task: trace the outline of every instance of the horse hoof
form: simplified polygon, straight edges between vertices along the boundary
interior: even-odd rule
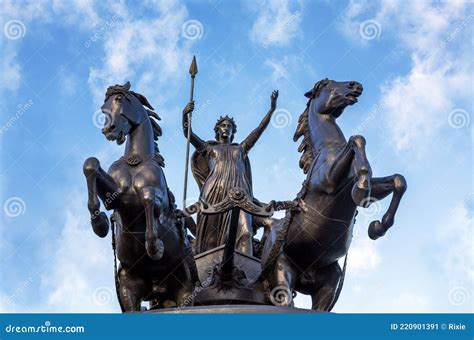
[[[379,221],[372,221],[369,226],[368,230],[368,234],[371,239],[374,240],[378,239],[380,237],[385,235],[386,231],[381,222]]]
[[[157,239],[151,242],[146,241],[145,243],[145,247],[148,255],[151,259],[156,261],[160,260],[163,256],[164,252],[164,245],[162,241],[163,240]]]
[[[107,215],[103,212],[100,213],[100,214],[91,218],[91,223],[94,233],[100,237],[103,238],[107,236],[109,229],[109,221]]]

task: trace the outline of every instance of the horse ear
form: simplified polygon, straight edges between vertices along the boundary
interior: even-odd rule
[[[313,98],[315,94],[316,93],[320,90],[319,89],[324,82],[325,80],[326,82],[327,78],[324,79],[319,81],[315,84],[311,90],[305,93],[305,96],[308,98]]]
[[[127,91],[128,93],[129,89],[130,91],[131,85],[129,81],[127,81],[123,86],[126,92]]]

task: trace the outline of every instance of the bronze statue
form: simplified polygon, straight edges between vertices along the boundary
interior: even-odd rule
[[[307,177],[295,200],[261,203],[253,196],[251,171],[248,154],[267,127],[276,108],[279,91],[272,92],[270,109],[261,122],[241,143],[233,142],[237,127],[234,119],[228,116],[220,117],[214,127],[215,140],[205,142],[191,130],[191,115],[194,108],[194,78],[197,73],[197,63],[194,57],[190,68],[191,80],[190,101],[183,111],[182,128],[187,139],[186,166],[183,202],[186,198],[189,143],[196,148],[191,160],[192,171],[200,190],[200,199],[182,210],[177,210],[173,195],[167,186],[163,170],[164,160],[158,149],[157,141],[161,134],[159,118],[145,97],[130,90],[130,83],[108,87],[102,109],[107,118],[102,131],[106,138],[122,144],[126,141],[124,156],[114,162],[107,172],[102,169],[98,160],[92,157],[85,161],[84,168],[88,190],[88,207],[94,232],[104,238],[110,227],[107,215],[100,210],[100,199],[106,210],[114,210],[111,218],[117,292],[122,312],[139,311],[143,301],[150,301],[150,309],[185,308],[194,304],[211,309],[221,304],[229,310],[239,304],[238,311],[251,312],[253,306],[265,307],[260,312],[299,312],[293,306],[292,296],[297,292],[312,295],[312,310],[330,311],[337,301],[342,288],[353,227],[358,207],[365,207],[392,194],[390,206],[380,221],[371,222],[368,229],[369,237],[374,240],[384,235],[393,224],[397,209],[407,187],[404,177],[398,174],[381,178],[373,177],[365,151],[365,139],[361,136],[351,136],[347,141],[336,122],[346,107],[355,104],[364,89],[357,81],[339,82],[327,79],[319,80],[305,96],[309,99],[305,110],[300,116],[294,138],[295,142],[302,137],[298,151],[302,153],[300,165]],[[259,227],[265,227],[264,236],[253,244],[254,231]],[[271,218],[276,210],[286,210],[285,218],[279,220]],[[194,253],[191,246],[188,231],[196,236]],[[345,256],[343,269],[337,262]],[[197,213],[197,225],[190,215]],[[117,271],[117,258],[121,265]]]
[[[371,222],[368,231],[369,237],[374,240],[384,235],[394,222],[394,217],[401,199],[407,187],[404,177],[398,174],[386,177],[374,178],[365,152],[365,137],[355,135],[346,140],[336,121],[347,106],[355,104],[363,90],[362,85],[355,81],[341,82],[325,79],[317,82],[311,90],[304,95],[309,99],[306,108],[299,118],[294,140],[303,139],[298,149],[303,154],[300,160],[300,165],[307,177],[296,199],[299,207],[288,210],[284,219],[280,220],[268,235],[262,257],[262,275],[270,285],[270,290],[279,289],[287,293],[286,306],[291,304],[291,292],[295,290],[312,296],[312,309],[322,311],[330,311],[336,302],[342,287],[346,264],[342,270],[336,261],[347,254],[352,236],[352,230],[355,219],[357,206],[366,207],[373,202],[393,194],[390,205],[382,220]]]
[[[255,129],[240,143],[233,142],[237,127],[235,121],[229,116],[220,117],[214,127],[215,141],[204,141],[191,130],[189,140],[196,149],[192,157],[192,171],[200,189],[200,199],[209,204],[216,204],[222,201],[227,197],[230,190],[235,187],[241,188],[247,196],[253,197],[252,188],[252,178],[248,153],[258,140],[268,125],[275,110],[279,91],[272,91],[270,109],[256,129]],[[228,236],[231,218],[230,211],[221,214],[209,215],[198,214],[197,218],[196,239],[196,253],[200,253],[217,247],[225,243]],[[240,210],[239,223],[237,234],[237,249],[246,254],[252,255],[253,251],[252,239],[253,233],[253,216]],[[183,132],[187,138],[189,125],[188,121],[189,113],[195,109],[193,100],[183,109]]]
[[[164,160],[159,152],[157,141],[162,132],[157,122],[160,119],[143,95],[130,91],[130,83],[108,87],[102,109],[106,117],[102,132],[108,140],[115,140],[119,146],[127,140],[123,157],[113,163],[107,172],[102,169],[98,160],[93,157],[87,159],[84,164],[84,173],[87,179],[88,193],[88,207],[94,232],[101,237],[105,237],[109,229],[109,224],[106,214],[100,211],[99,196],[107,210],[114,210],[112,230],[113,241],[120,264],[116,279],[119,301],[123,311],[139,311],[142,301],[150,301],[151,308],[180,306],[189,301],[194,282],[198,280],[194,273],[192,254],[182,221],[177,218],[174,197],[168,188],[163,170]]]

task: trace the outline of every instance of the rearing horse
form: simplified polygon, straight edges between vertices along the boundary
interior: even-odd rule
[[[93,157],[87,159],[84,164],[84,173],[87,179],[88,193],[88,208],[90,212],[92,228],[98,236],[105,237],[109,229],[109,224],[106,214],[100,211],[100,198],[107,210],[114,210],[114,217],[117,227],[116,241],[117,247],[117,256],[121,265],[118,274],[118,297],[123,311],[138,311],[142,301],[153,301],[152,308],[181,306],[190,299],[194,281],[192,256],[182,223],[176,216],[174,198],[168,188],[162,168],[164,163],[156,142],[161,134],[161,128],[156,122],[159,118],[145,97],[130,90],[130,82],[125,84],[108,87],[102,109],[106,117],[102,131],[108,140],[114,140],[120,145],[127,140],[124,156],[113,163],[107,172],[102,169],[98,160]]]
[[[294,137],[294,142],[303,137],[298,152],[304,152],[300,160],[300,165],[307,177],[300,192],[297,196],[298,208],[286,212],[285,218],[279,221],[267,236],[262,257],[262,275],[269,284],[273,294],[281,296],[286,290],[286,298],[277,301],[283,305],[290,305],[292,289],[312,296],[312,309],[326,311],[332,310],[342,288],[346,265],[342,271],[337,261],[347,253],[351,241],[357,206],[367,207],[376,200],[380,200],[393,193],[390,205],[382,220],[371,222],[368,231],[369,237],[374,240],[384,235],[394,222],[394,217],[407,186],[404,177],[398,174],[380,178],[373,178],[369,162],[366,157],[364,136],[355,135],[346,140],[336,121],[347,106],[355,104],[363,90],[362,85],[354,81],[341,82],[325,79],[316,83],[311,91],[304,94],[309,99],[305,111],[301,114]]]

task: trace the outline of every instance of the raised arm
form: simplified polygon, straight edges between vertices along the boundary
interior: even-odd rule
[[[192,112],[194,109],[194,102],[191,102],[187,104],[183,111],[182,126],[182,127],[185,138],[189,137],[188,136],[188,113]],[[206,143],[194,133],[191,128],[190,140],[191,144],[198,150],[204,148]]]
[[[257,128],[256,128],[241,142],[241,146],[243,147],[245,151],[249,151],[253,147],[260,137],[270,122],[272,115],[276,108],[277,99],[279,94],[278,90],[272,91],[271,100],[271,106],[268,112],[260,123]]]

